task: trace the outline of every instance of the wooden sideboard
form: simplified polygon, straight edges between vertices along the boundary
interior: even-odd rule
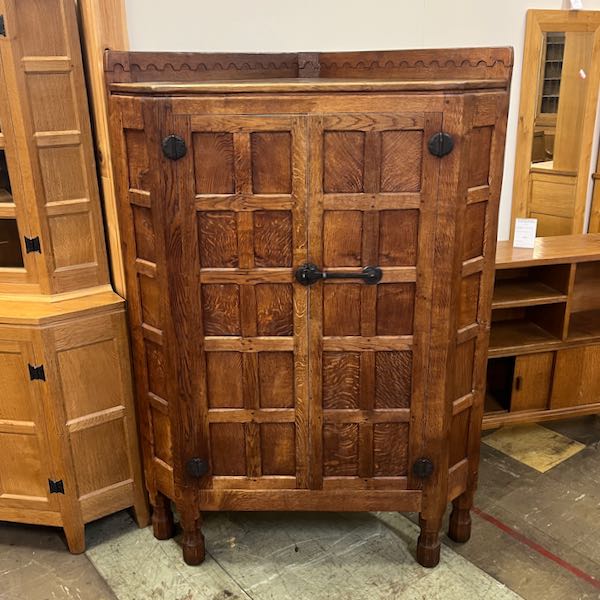
[[[419,563],[432,567],[439,561],[439,532],[448,501],[454,502],[449,531],[453,540],[466,541],[470,534],[470,511],[477,477],[497,223],[512,56],[511,49],[476,49],[259,55],[108,52],[106,65],[111,94],[113,156],[115,160],[147,484],[154,509],[154,532],[160,539],[173,534],[169,499],[174,499],[182,519],[184,559],[192,565],[204,560],[201,510],[399,510],[420,512]]]
[[[537,238],[535,249],[514,249],[511,242],[499,242],[497,250],[496,271],[488,368],[486,405],[483,426],[489,428],[511,423],[526,423],[589,414],[600,413],[600,233]]]

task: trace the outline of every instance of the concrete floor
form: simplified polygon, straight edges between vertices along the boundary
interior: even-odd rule
[[[420,568],[413,559],[416,515],[378,514],[210,514],[206,526],[209,559],[200,569],[183,566],[176,541],[156,542],[149,531],[136,529],[126,511],[92,524],[87,529],[88,553],[76,557],[69,554],[57,529],[0,523],[0,600],[83,600],[208,599],[212,600],[308,598],[387,598],[463,600],[467,598],[546,600],[600,599],[600,418],[590,417],[544,425],[585,445],[584,449],[543,474],[483,443],[480,482],[473,519],[472,541],[460,546],[445,538],[441,566],[433,571]]]

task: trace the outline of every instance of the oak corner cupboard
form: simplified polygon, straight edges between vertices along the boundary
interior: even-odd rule
[[[154,535],[169,538],[174,528],[168,500],[174,500],[181,516],[184,560],[195,565],[204,559],[201,511],[228,510],[416,511],[421,514],[417,561],[431,567],[439,561],[439,533],[448,500],[453,502],[449,536],[458,541],[467,541],[477,472],[491,306],[495,247],[512,55],[511,49],[473,49],[281,54],[198,54],[109,52],[106,57],[115,168],[118,186],[146,479],[153,509]]]
[[[85,523],[133,505],[140,526],[149,520],[139,455],[124,301],[110,287],[75,4],[72,0],[0,0],[0,520],[63,527],[70,552],[79,553],[85,551]]]

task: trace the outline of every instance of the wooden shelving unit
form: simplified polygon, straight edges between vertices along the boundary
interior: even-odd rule
[[[534,250],[513,249],[510,242],[499,242],[497,251],[495,287],[493,301],[484,428],[491,428],[510,423],[534,422],[584,414],[600,413],[600,234],[589,234],[538,238]]]

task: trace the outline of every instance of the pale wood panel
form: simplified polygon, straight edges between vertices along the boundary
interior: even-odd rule
[[[557,409],[583,406],[589,404],[597,404],[600,400],[600,346],[583,347],[561,350],[556,353],[556,373],[551,395],[550,408]]]
[[[14,130],[25,202],[29,217],[28,227],[30,235],[40,237],[42,253],[36,257],[41,289],[44,293],[61,293],[108,283],[108,275],[93,149],[75,6],[67,0],[53,0],[46,5],[32,0],[6,0],[4,15],[8,34],[0,49],[8,108]],[[88,199],[77,213],[72,213],[72,207],[60,202]],[[52,218],[47,209],[47,203],[51,203]],[[46,24],[42,30],[37,25],[42,22]]]
[[[551,385],[554,372],[554,352],[546,352],[524,356],[519,356],[516,360],[513,384],[513,392],[511,398],[511,411],[543,409],[548,407]]]
[[[81,34],[91,110],[94,126],[98,165],[106,219],[106,229],[110,253],[112,282],[115,289],[121,296],[126,297],[125,279],[116,198],[114,175],[111,159],[112,150],[109,139],[107,93],[103,66],[105,49],[126,50],[129,46],[124,0],[111,0],[100,2],[92,0],[78,0],[80,18]]]

